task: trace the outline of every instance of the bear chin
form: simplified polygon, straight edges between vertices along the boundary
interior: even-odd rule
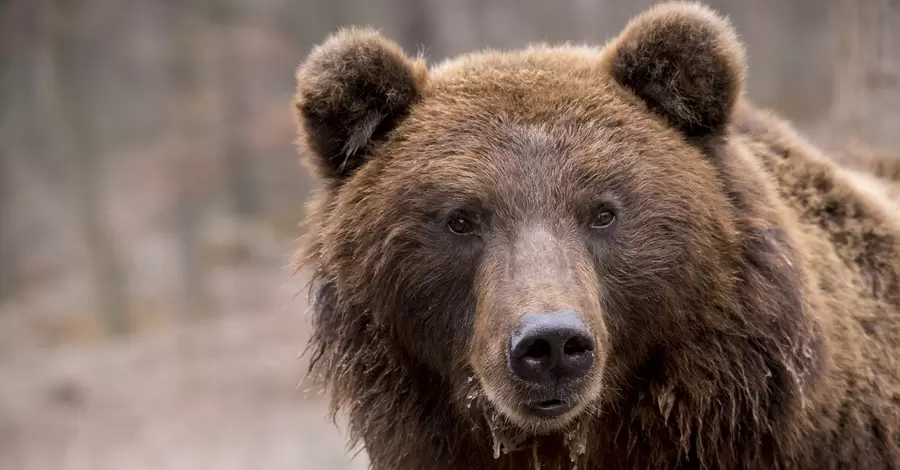
[[[520,408],[511,408],[502,404],[495,402],[485,393],[467,404],[467,411],[471,414],[470,418],[487,423],[495,446],[500,446],[503,450],[510,451],[519,450],[515,447],[530,439],[556,435],[560,435],[569,440],[574,439],[589,426],[592,410],[597,407],[590,402],[581,401],[567,409],[564,413],[551,417],[542,416],[524,411]]]
[[[504,387],[491,386],[487,380],[479,378],[476,385],[467,391],[464,402],[467,410],[476,409],[494,427],[511,434],[544,435],[562,432],[579,427],[581,422],[587,418],[598,405],[601,399],[602,381],[598,380],[583,386],[542,393],[537,395],[517,390],[515,385]]]

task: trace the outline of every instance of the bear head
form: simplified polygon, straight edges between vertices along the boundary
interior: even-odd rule
[[[323,184],[311,207],[300,262],[313,272],[313,362],[331,386],[336,405],[349,405],[356,432],[394,426],[388,416],[424,419],[423,402],[439,408],[445,403],[462,416],[484,412],[514,428],[538,434],[559,431],[624,396],[636,376],[684,376],[685,394],[715,394],[722,383],[732,379],[735,397],[765,380],[779,380],[791,387],[805,367],[791,362],[801,344],[794,335],[804,321],[803,276],[774,209],[749,202],[769,195],[746,177],[729,140],[729,124],[743,92],[745,55],[728,22],[702,5],[668,2],[645,11],[603,48],[540,45],[513,52],[479,52],[429,67],[371,29],[346,28],[316,47],[299,69],[295,106],[303,155]],[[647,385],[664,389],[679,386],[661,378]],[[741,377],[723,377],[742,367]]]

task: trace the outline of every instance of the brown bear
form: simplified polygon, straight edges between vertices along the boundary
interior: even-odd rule
[[[778,118],[744,99],[745,55],[729,21],[707,7],[692,3],[664,3],[644,11],[603,48],[541,44],[513,52],[482,51],[430,67],[369,28],[343,29],[315,48],[299,68],[296,100],[300,150],[323,184],[311,203],[298,263],[312,274],[311,370],[328,386],[334,412],[347,412],[351,442],[363,445],[372,467],[379,470],[736,468],[771,469],[900,468],[900,212],[884,193],[861,188],[847,172]]]

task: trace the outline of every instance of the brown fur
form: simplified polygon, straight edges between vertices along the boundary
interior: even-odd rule
[[[850,172],[851,177],[857,180],[860,185],[872,191],[883,194],[900,208],[900,155],[870,146],[852,145],[834,152],[835,160],[845,165]]]
[[[297,107],[304,153],[327,184],[312,202],[299,263],[314,272],[312,366],[330,390],[333,410],[349,413],[351,442],[364,445],[374,469],[636,468],[900,468],[900,219],[895,200],[860,188],[856,180],[774,115],[755,108],[741,97],[745,60],[730,24],[703,6],[675,3],[654,7],[637,18],[605,48],[542,45],[515,52],[484,52],[461,57],[426,70],[422,61],[406,58],[395,44],[368,30],[344,30],[316,49],[298,71]],[[596,368],[584,382],[565,391],[582,403],[576,412],[553,423],[534,421],[514,408],[527,392],[509,376],[502,354],[506,339],[523,313],[564,309],[579,311],[598,343]],[[586,228],[599,203],[616,208],[616,223],[601,231]],[[461,212],[473,221],[474,235],[458,236],[445,229],[447,218]]]

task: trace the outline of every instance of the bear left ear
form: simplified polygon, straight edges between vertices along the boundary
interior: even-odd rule
[[[302,141],[312,150],[311,162],[321,175],[333,181],[342,181],[365,163],[371,143],[392,130],[420,97],[428,73],[424,61],[410,59],[396,43],[385,38],[371,28],[348,28],[337,32],[315,48],[297,70],[297,95],[294,103]]]
[[[641,99],[655,112],[663,116],[674,126],[689,136],[695,137],[716,133],[728,123],[734,106],[742,92],[746,62],[743,48],[729,22],[707,7],[696,3],[670,2],[652,7],[632,20],[623,31],[603,52],[604,59],[614,79]]]

